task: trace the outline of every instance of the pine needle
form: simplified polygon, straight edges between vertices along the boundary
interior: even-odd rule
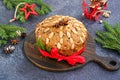
[[[106,48],[118,51],[119,55],[120,53],[120,29],[118,23],[117,23],[113,26],[104,21],[103,23],[104,25],[105,31],[104,32],[98,31],[97,30],[96,35],[99,37],[95,38],[95,41],[101,44],[103,48]]]
[[[7,44],[7,42],[9,39],[18,37],[17,33],[15,32],[19,30],[22,32],[25,32],[25,28],[15,26],[11,25],[4,25],[0,24],[0,46],[4,44]]]

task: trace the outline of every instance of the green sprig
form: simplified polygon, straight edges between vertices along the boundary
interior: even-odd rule
[[[4,25],[0,24],[0,46],[4,44],[7,44],[7,42],[9,39],[18,37],[17,33],[15,32],[19,30],[22,32],[25,32],[25,28],[18,27],[13,25]]]
[[[99,38],[95,38],[95,39],[98,43],[102,44],[102,47],[105,48],[106,48],[118,51],[119,55],[120,53],[120,29],[118,24],[117,23],[113,26],[104,21],[104,23],[103,21],[104,27],[106,31],[105,32],[97,31],[96,33],[98,37]]]
[[[42,39],[43,38],[38,38],[35,44],[35,46],[39,48],[48,52],[50,52],[51,48],[46,46],[45,45]]]

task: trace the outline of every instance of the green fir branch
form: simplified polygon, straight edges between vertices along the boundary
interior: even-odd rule
[[[17,33],[16,32],[17,30],[18,32],[18,30],[22,32],[26,32],[25,28],[19,27],[12,25],[4,25],[0,24],[0,46],[4,44],[7,44],[7,41],[10,39],[18,37]]]
[[[106,22],[104,21],[103,20],[104,27],[106,30],[107,31],[113,34],[113,35],[117,35],[116,34],[112,26]]]
[[[96,34],[96,35],[99,37],[95,38],[95,41],[101,44],[103,48],[106,48],[118,51],[119,55],[120,53],[120,29],[118,24],[117,23],[113,26],[112,26],[106,22],[104,20],[103,25],[104,23],[104,27],[106,31],[102,32],[101,31],[97,31]]]

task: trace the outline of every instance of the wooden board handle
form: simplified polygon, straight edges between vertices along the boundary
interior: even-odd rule
[[[110,57],[102,57],[97,55],[95,56],[93,61],[99,64],[100,64],[108,70],[114,71],[112,70],[118,70],[120,67],[120,63],[117,59]]]

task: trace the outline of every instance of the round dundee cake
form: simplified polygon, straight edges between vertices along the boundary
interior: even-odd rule
[[[52,16],[48,18],[47,18],[41,22],[37,24],[35,33],[36,37],[36,40],[38,40],[38,38],[42,38],[43,42],[44,43],[46,47],[57,48],[60,54],[65,56],[69,56],[80,50],[84,47],[85,47],[87,41],[88,35],[88,34],[87,30],[82,22],[72,17],[59,15],[54,15],[56,16]]]

